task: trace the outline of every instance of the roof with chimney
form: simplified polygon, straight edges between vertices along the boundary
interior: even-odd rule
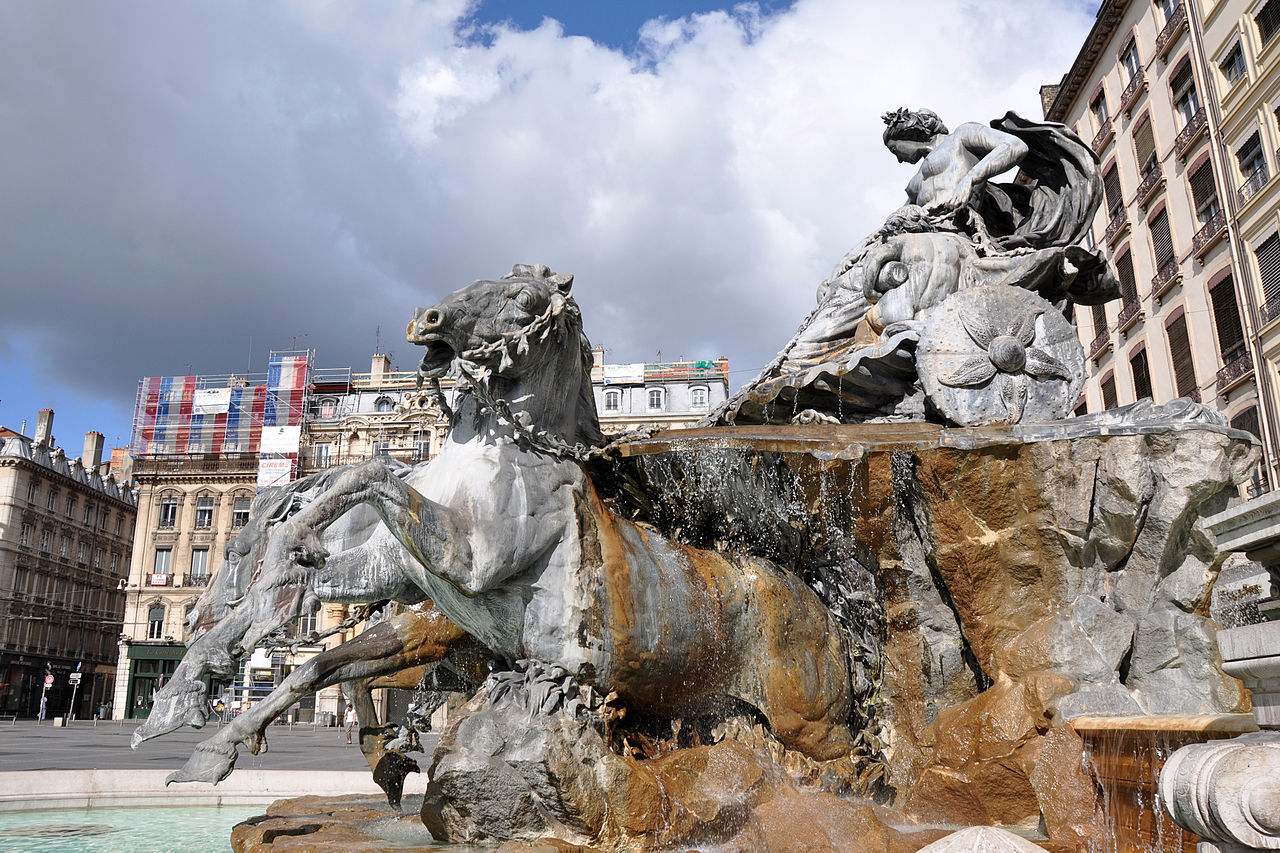
[[[0,426],[0,464],[18,460],[22,460],[78,483],[105,496],[136,508],[136,503],[130,484],[117,481],[111,473],[103,476],[96,470],[86,467],[80,458],[69,458],[61,447],[54,446],[51,439],[37,439]]]

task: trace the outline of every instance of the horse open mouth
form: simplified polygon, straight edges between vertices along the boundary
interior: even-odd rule
[[[452,346],[438,338],[431,338],[424,341],[425,352],[420,362],[418,370],[419,375],[428,378],[438,378],[445,375],[452,363],[456,353]]]

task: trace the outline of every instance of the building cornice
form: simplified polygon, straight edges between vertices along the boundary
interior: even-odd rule
[[[1062,79],[1059,89],[1045,116],[1046,120],[1063,122],[1072,106],[1084,90],[1085,86],[1116,31],[1129,5],[1129,0],[1103,0],[1094,24],[1071,67]]]

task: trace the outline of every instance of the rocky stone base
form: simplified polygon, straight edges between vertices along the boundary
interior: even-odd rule
[[[277,800],[268,807],[266,814],[249,819],[235,826],[231,836],[231,845],[235,853],[375,853],[382,851],[400,850],[433,853],[446,850],[433,840],[413,811],[405,813],[390,808],[380,795],[349,795],[337,797],[320,797],[314,796]]]

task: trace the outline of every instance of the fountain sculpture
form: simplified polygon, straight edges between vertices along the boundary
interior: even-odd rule
[[[462,842],[554,839],[558,847],[888,850],[963,849],[978,842],[1025,850],[1030,842],[986,829],[944,840],[957,827],[1009,826],[1055,850],[1111,850],[1115,843],[1074,718],[1240,712],[1248,696],[1222,669],[1206,607],[1220,559],[1200,516],[1221,509],[1258,458],[1254,440],[1188,399],[1072,417],[1086,363],[1072,320],[1074,306],[1112,300],[1119,289],[1102,255],[1080,247],[1102,195],[1096,155],[1066,128],[1016,117],[949,130],[929,110],[886,114],[885,144],[902,161],[920,164],[901,207],[818,287],[818,304],[775,361],[695,430],[603,440],[588,379],[590,354],[568,276],[521,264],[500,279],[477,282],[414,314],[407,336],[426,350],[419,371],[453,421],[447,449],[425,466],[396,471],[379,461],[323,473],[262,496],[226,567],[193,616],[197,635],[135,742],[201,721],[203,674],[222,673],[309,600],[401,604],[399,613],[297,671],[265,702],[208,740],[172,779],[218,781],[233,769],[238,743],[265,747],[265,726],[298,696],[321,685],[408,673],[428,688],[469,692],[435,750],[421,818],[435,839]],[[282,814],[236,834],[240,850],[322,845],[325,821]],[[393,804],[414,764],[371,727],[361,740]],[[438,391],[443,374],[458,378],[452,402]],[[1014,184],[990,180],[1017,167]]]

